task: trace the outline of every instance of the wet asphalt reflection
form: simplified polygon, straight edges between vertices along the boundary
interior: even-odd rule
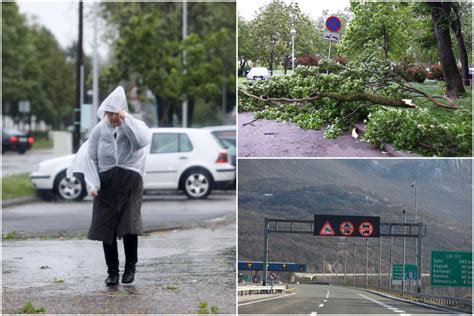
[[[105,287],[106,269],[101,243],[87,240],[43,240],[3,241],[3,313],[17,313],[24,304],[31,301],[35,307],[44,307],[48,313],[197,313],[199,302],[207,301],[209,306],[216,305],[219,309],[219,313],[235,313],[235,224],[212,229],[196,229],[156,233],[147,237],[139,237],[137,273],[134,283],[110,288]],[[119,239],[120,268],[122,273],[124,264],[123,245]]]

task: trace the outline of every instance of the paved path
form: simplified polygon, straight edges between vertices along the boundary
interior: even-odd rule
[[[284,123],[268,120],[260,119],[249,125],[243,126],[255,119],[253,113],[239,113],[238,118],[238,156],[241,157],[387,157],[388,155],[380,151],[367,142],[356,140],[348,133],[342,135],[336,139],[326,139],[323,135],[325,130],[306,130],[299,128],[295,123]]]
[[[137,273],[133,284],[107,288],[105,284],[106,270],[101,243],[87,240],[47,240],[3,241],[2,261],[3,265],[3,290],[2,313],[17,313],[29,300],[37,308],[44,307],[46,314],[175,314],[196,313],[200,302],[207,301],[209,306],[217,306],[219,313],[235,314],[235,244],[236,225],[232,224],[211,229],[197,229],[172,231],[139,238]],[[119,241],[120,268],[123,272],[124,259],[122,242]]]
[[[304,314],[308,315],[325,314],[358,314],[362,315],[371,314],[386,315],[419,314],[432,314],[441,313],[440,311],[426,307],[418,306],[410,303],[388,298],[357,289],[347,288],[338,286],[320,285],[291,285],[296,288],[294,294],[288,294],[275,298],[270,298],[266,300],[257,301],[242,303],[239,302],[239,314]]]

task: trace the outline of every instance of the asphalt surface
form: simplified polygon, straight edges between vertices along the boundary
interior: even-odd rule
[[[2,227],[3,233],[16,231],[17,236],[26,237],[57,236],[72,236],[85,235],[89,228],[92,216],[92,202],[90,199],[79,202],[37,202],[29,204],[9,207],[2,210]],[[236,204],[235,191],[214,192],[205,200],[190,200],[182,195],[167,195],[145,196],[142,206],[142,218],[145,231],[154,231],[168,229],[197,227],[203,224],[231,216],[235,216]]]
[[[324,129],[318,130],[307,130],[299,128],[295,123],[285,123],[261,119],[256,121],[251,124],[243,126],[245,124],[251,122],[255,119],[253,113],[239,113],[238,118],[238,156],[241,157],[389,157],[388,154],[382,152],[370,144],[366,142],[354,139],[349,133],[344,134],[335,139],[328,139],[323,137]]]
[[[54,158],[56,157],[52,149],[32,149],[34,150],[29,150],[24,154],[19,154],[15,152],[5,152],[2,156],[2,177],[8,176],[21,173],[31,173],[33,170],[35,165],[43,161]]]
[[[361,290],[336,286],[324,285],[306,285],[292,285],[295,289],[294,294],[280,296],[267,299],[267,300],[239,303],[238,310],[239,314],[305,314],[309,315],[324,314],[414,314],[437,314],[442,312],[434,309],[392,299],[374,294]]]
[[[207,302],[209,311],[211,306],[217,307],[219,313],[235,314],[235,289],[236,231],[235,215],[231,223],[203,229],[178,230],[158,233],[145,237],[139,237],[137,271],[134,283],[107,288],[104,282],[107,275],[105,262],[101,243],[87,240],[39,240],[3,241],[2,265],[3,271],[2,296],[2,314],[18,313],[23,306],[30,302],[37,308],[44,307],[47,314],[172,314],[197,313],[200,302]],[[118,241],[121,274],[124,266],[123,244]]]

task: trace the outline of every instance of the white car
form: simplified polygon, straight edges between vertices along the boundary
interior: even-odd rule
[[[271,78],[271,75],[268,69],[264,67],[253,67],[246,76],[247,80],[267,80]]]
[[[182,190],[190,199],[204,199],[211,193],[212,189],[232,185],[235,178],[236,170],[231,161],[229,153],[223,146],[212,134],[210,130],[187,128],[151,128],[152,136],[151,144],[145,148],[147,155],[144,182],[144,194],[160,190]],[[44,161],[35,166],[34,170],[30,177],[34,187],[43,198],[47,199],[54,195],[67,200],[80,200],[88,194],[82,174],[76,174],[70,179],[66,179],[66,170],[72,162],[74,155],[68,155]]]

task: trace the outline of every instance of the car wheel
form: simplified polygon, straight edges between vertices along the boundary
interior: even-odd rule
[[[70,178],[66,178],[66,171],[62,171],[55,179],[54,192],[61,198],[65,200],[70,200],[79,201],[83,199],[87,195],[87,191],[85,182],[82,176],[75,174]]]
[[[188,198],[193,199],[205,199],[211,193],[213,180],[209,172],[203,169],[197,168],[189,170],[185,173],[182,179],[182,187],[184,191]]]

